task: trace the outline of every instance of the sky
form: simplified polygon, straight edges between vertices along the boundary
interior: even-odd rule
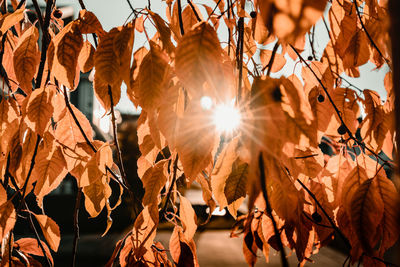
[[[83,0],[88,10],[93,12],[98,18],[103,26],[104,30],[108,31],[112,28],[124,24],[131,13],[127,0]],[[342,76],[353,84],[361,89],[369,89],[378,91],[384,101],[386,98],[386,90],[384,89],[383,80],[388,69],[386,65],[378,70],[374,70],[374,66],[371,62],[360,67],[360,78],[353,78],[349,77],[344,74]],[[316,52],[322,54],[323,49],[328,41],[329,37],[326,30],[323,25],[322,20],[316,24]],[[121,99],[117,107],[122,113],[134,113],[136,109],[126,95],[126,88],[123,86]],[[300,65],[287,57],[287,66],[281,71],[273,76],[277,77],[280,75],[290,76],[293,72],[298,73],[301,71]],[[167,5],[164,1],[158,0],[151,0],[151,7],[152,11],[159,14],[166,20],[165,14]],[[74,6],[75,18],[80,10],[78,0],[57,0],[57,6],[70,5]],[[136,34],[134,49],[138,48],[146,43],[144,36]],[[147,4],[147,0],[130,0],[132,4],[135,8],[139,7],[144,8]],[[195,4],[208,4],[210,7],[215,5],[214,1],[210,0],[196,0]],[[306,59],[310,52],[306,45],[306,49],[303,55]],[[226,33],[219,31],[221,39],[226,39],[222,37],[227,34]],[[182,1],[183,7],[186,7],[186,1]],[[346,81],[342,83],[346,86]],[[151,30],[149,34],[151,37]]]

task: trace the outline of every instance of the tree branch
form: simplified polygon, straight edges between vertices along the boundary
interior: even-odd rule
[[[119,146],[117,134],[115,113],[114,112],[114,103],[112,94],[111,87],[112,86],[108,85],[108,93],[110,98],[111,106],[112,123],[113,133],[114,144],[115,144],[117,152],[118,164],[121,171],[121,175],[124,182],[127,186],[129,184],[127,180],[126,174],[122,158],[122,154]]]
[[[277,50],[279,47],[279,41],[277,41],[274,46],[272,52],[271,57],[268,63],[262,70],[263,73],[268,66],[267,76],[270,76],[270,74],[274,60]]]
[[[80,237],[79,232],[79,212],[81,199],[82,193],[82,188],[80,187],[79,186],[77,194],[76,199],[74,210],[74,235],[72,253],[72,262],[71,266],[74,267],[75,267],[76,258],[78,243]]]
[[[236,55],[237,59],[237,67],[239,71],[239,77],[237,95],[237,102],[240,103],[241,101],[242,88],[243,70],[243,54],[244,34],[244,19],[242,16],[238,21],[238,31],[239,35],[238,36],[237,51]]]
[[[191,8],[193,12],[196,17],[196,19],[199,21],[197,22],[201,22],[202,21],[196,10],[194,6],[190,0],[187,0],[187,2]]]
[[[376,44],[373,40],[366,28],[362,19],[361,16],[359,9],[358,10],[357,0],[353,0],[355,6],[356,12],[360,22],[361,26],[366,34],[373,47],[376,49],[379,54],[385,61],[388,65],[390,68],[389,62],[383,55],[379,48],[378,48]]]
[[[282,242],[280,233],[278,228],[275,219],[272,214],[272,209],[269,202],[266,184],[266,178],[265,173],[263,156],[262,152],[260,152],[259,157],[259,161],[260,179],[262,192],[266,203],[266,211],[272,222],[274,230],[275,235],[277,240],[281,258],[281,263],[283,267],[289,267],[288,261],[287,260],[286,255]]]
[[[179,24],[180,28],[180,32],[183,37],[184,34],[183,20],[182,17],[182,10],[181,1],[179,0],[177,0],[178,14]]]
[[[344,121],[341,115],[340,111],[335,104],[327,89],[321,80],[310,66],[291,44],[288,44],[297,55],[300,59],[312,73],[313,75],[321,86],[326,94],[336,113],[341,123],[345,128],[347,133],[351,139],[357,143],[360,146],[367,150],[377,158],[379,158],[385,164],[390,166],[390,163],[377,154],[371,149],[357,139],[356,139],[347,126]]]
[[[53,4],[53,0],[47,0],[45,17],[44,21],[42,25],[42,42],[41,57],[37,76],[35,82],[35,88],[40,88],[44,69],[47,56],[47,52],[48,46],[50,42],[50,36],[48,30],[50,24],[51,12]]]
[[[329,222],[332,227],[339,235],[343,240],[348,247],[349,248],[351,248],[351,246],[349,242],[345,236],[341,231],[336,225],[330,217],[324,208],[321,204],[316,197],[306,185],[300,181],[300,179],[295,180],[300,184],[303,188],[310,196],[312,198],[323,213]]]

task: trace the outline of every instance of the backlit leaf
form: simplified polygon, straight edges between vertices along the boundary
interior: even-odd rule
[[[139,105],[144,109],[148,111],[159,107],[163,98],[165,91],[165,86],[168,81],[167,77],[168,73],[168,58],[160,49],[155,43],[151,43],[151,49],[143,59],[140,65],[138,77],[137,81],[137,88],[135,94],[138,99]]]
[[[73,90],[78,86],[75,82],[77,71],[76,71],[78,64],[78,59],[81,49],[83,45],[83,38],[81,33],[77,24],[73,23],[71,28],[61,39],[58,44],[56,48],[56,55],[59,63],[62,67],[57,69],[56,77],[58,75],[64,78],[66,77],[68,82],[67,87]]]
[[[41,215],[33,213],[42,230],[42,232],[46,240],[50,247],[53,251],[57,252],[60,242],[61,239],[60,232],[58,225],[49,217],[45,215]]]
[[[40,55],[37,42],[39,37],[39,33],[36,27],[32,26],[26,30],[19,40],[17,46],[14,51],[14,56],[13,60],[16,77],[20,84],[20,86],[28,95],[32,90],[32,80],[34,77],[38,67],[40,58]]]
[[[94,54],[95,50],[91,43],[89,41],[85,41],[79,54],[78,61],[79,66],[81,71],[84,73],[89,71],[93,68],[94,64]]]
[[[39,88],[34,91],[29,95],[29,99],[27,103],[26,111],[27,115],[27,119],[25,120],[28,126],[34,131],[41,135],[47,130],[50,125],[50,121],[53,114],[54,108],[53,103],[53,99],[55,92],[54,87],[48,86],[44,88]]]
[[[197,228],[197,217],[195,212],[190,202],[186,197],[180,196],[180,211],[179,215],[182,222],[184,235],[187,240],[191,240],[193,238]]]

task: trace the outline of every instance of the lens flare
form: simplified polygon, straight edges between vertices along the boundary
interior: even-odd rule
[[[220,104],[215,107],[213,118],[213,122],[218,132],[232,133],[235,129],[237,129],[240,124],[241,120],[241,116],[239,110],[234,106],[234,102],[230,104]]]

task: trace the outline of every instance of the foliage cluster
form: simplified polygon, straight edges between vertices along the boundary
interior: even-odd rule
[[[120,100],[122,83],[126,84],[129,100],[143,109],[138,122],[138,143],[141,155],[137,162],[139,175],[145,190],[141,212],[133,223],[132,230],[118,243],[108,265],[118,261],[121,266],[198,266],[194,238],[198,224],[192,204],[176,188],[176,180],[181,179],[189,186],[196,181],[202,187],[204,202],[213,210],[227,208],[237,222],[231,236],[243,233],[243,255],[250,266],[255,264],[260,249],[268,260],[270,246],[281,252],[283,265],[287,265],[283,247],[294,250],[301,265],[336,236],[348,245],[351,264],[362,260],[365,266],[383,266],[384,252],[395,243],[399,235],[398,193],[386,171],[393,168],[394,132],[393,120],[394,100],[390,70],[385,78],[386,101],[382,101],[379,94],[372,90],[360,90],[344,82],[341,75],[360,76],[359,67],[370,61],[378,68],[391,67],[386,1],[368,0],[321,0],[315,1],[281,0],[248,1],[216,0],[213,6],[196,4],[189,0],[184,8],[180,0],[167,0],[167,21],[149,9],[132,9],[133,20],[106,32],[95,15],[80,2],[82,10],[76,20],[64,26],[54,0],[47,0],[45,14],[41,13],[37,0],[32,0],[38,19],[32,23],[26,17],[25,1],[10,0],[12,11],[6,9],[7,1],[2,1],[0,70],[3,87],[0,105],[0,218],[1,266],[29,264],[35,266],[41,264],[32,256],[44,256],[49,265],[53,264],[50,250],[57,251],[61,237],[59,227],[44,211],[43,198],[58,187],[68,173],[76,178],[79,198],[83,193],[86,212],[94,218],[105,208],[109,219],[104,235],[112,225],[111,213],[121,201],[111,204],[109,200],[112,194],[132,193],[124,168],[117,138],[114,107]],[[93,91],[106,111],[111,113],[114,136],[112,143],[93,140],[93,131],[87,118],[70,103],[68,91],[76,90],[81,72],[93,73]],[[218,132],[212,123],[213,109],[204,109],[200,103],[203,96],[211,97],[213,107],[234,101],[242,116],[240,128],[228,133]],[[24,212],[34,229],[36,238],[14,239],[13,230],[17,217]],[[167,256],[165,248],[155,240],[158,223],[162,216],[174,225]],[[314,52],[315,24],[322,19],[331,38],[320,56]],[[269,77],[284,67],[289,57],[298,63],[302,72],[277,78]],[[32,213],[24,199],[29,194],[34,194],[43,214]],[[134,39],[139,34],[147,36],[147,45],[133,51]],[[236,212],[247,196],[249,213],[238,217]],[[46,242],[41,241],[32,221],[39,223]],[[307,42],[313,54],[306,59],[302,56]],[[227,31],[227,40],[222,40],[217,32],[220,27]],[[112,192],[110,182],[119,183],[120,192]],[[149,28],[155,29],[155,36],[149,36]],[[274,44],[273,50],[264,47]]]

